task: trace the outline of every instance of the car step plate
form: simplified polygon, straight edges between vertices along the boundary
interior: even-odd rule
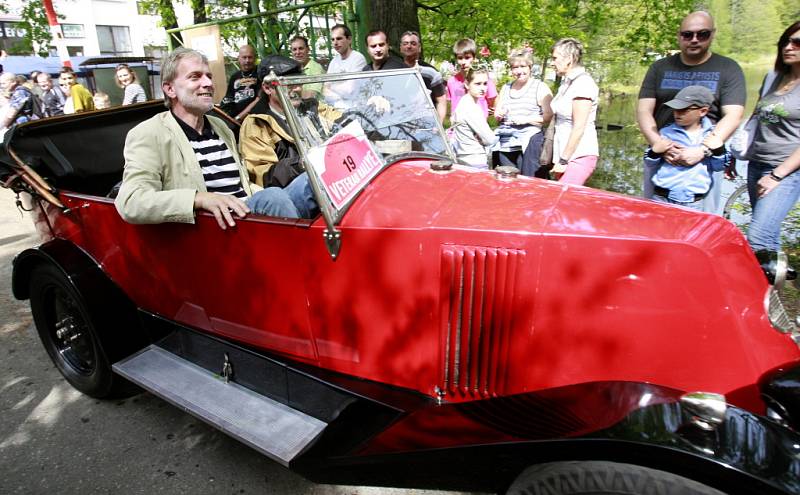
[[[227,383],[220,377],[176,355],[156,346],[150,346],[142,351],[113,365],[114,371],[159,397],[181,408],[286,466],[318,437],[327,423],[231,382]]]

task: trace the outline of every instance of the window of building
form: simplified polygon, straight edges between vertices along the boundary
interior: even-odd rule
[[[64,38],[85,38],[84,24],[61,24],[61,28],[62,32]]]
[[[24,40],[26,32],[18,22],[0,21],[0,48],[11,55],[25,55],[32,54],[32,48],[29,43]]]
[[[84,47],[82,46],[68,46],[67,49],[68,53],[70,57],[79,57],[84,55]]]
[[[107,26],[97,25],[96,29],[100,51],[102,55],[133,55],[128,26]]]

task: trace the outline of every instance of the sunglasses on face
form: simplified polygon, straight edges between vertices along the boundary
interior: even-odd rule
[[[796,49],[800,49],[800,37],[792,37],[787,40],[786,44],[788,44],[792,46],[792,48]]]
[[[696,37],[698,41],[707,41],[710,37],[713,31],[705,29],[706,30],[692,31],[681,31],[680,36],[683,40],[688,41],[692,41]]]

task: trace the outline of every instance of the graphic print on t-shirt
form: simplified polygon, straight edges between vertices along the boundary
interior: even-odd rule
[[[679,90],[689,86],[695,85],[704,86],[716,94],[720,78],[720,72],[694,71],[665,71],[661,83],[661,89],[668,89]]]

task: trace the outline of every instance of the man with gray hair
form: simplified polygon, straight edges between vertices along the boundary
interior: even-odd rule
[[[162,87],[167,111],[158,114],[134,127],[127,135],[124,150],[125,165],[122,184],[114,204],[123,219],[131,223],[154,223],[173,222],[194,223],[196,210],[209,211],[223,230],[235,225],[234,217],[242,218],[252,211],[257,214],[295,218],[300,217],[291,197],[292,189],[270,188],[260,190],[249,183],[247,170],[241,164],[233,133],[221,119],[206,115],[213,107],[214,90],[211,72],[206,57],[193,49],[177,48],[162,61]]]
[[[437,69],[420,58],[422,49],[420,33],[414,31],[406,31],[401,35],[400,42],[400,50],[406,65],[410,67],[418,67],[426,87],[429,92],[431,99],[441,122],[446,118],[447,110],[447,105],[446,92],[443,79]]]
[[[682,21],[678,33],[679,53],[659,60],[652,64],[645,77],[640,90],[637,111],[637,122],[642,133],[650,146],[660,139],[659,130],[673,122],[672,110],[663,104],[673,98],[684,87],[695,85],[706,86],[716,96],[707,116],[714,126],[713,132],[706,137],[702,147],[673,146],[663,159],[674,165],[691,167],[708,157],[728,139],[736,129],[742,117],[746,100],[745,78],[741,68],[734,60],[711,52],[710,48],[715,31],[713,18],[705,11],[689,13]],[[715,172],[711,189],[703,199],[703,211],[719,214],[722,172]],[[653,199],[654,187],[650,171],[645,168],[644,187],[644,198]]]
[[[19,124],[40,118],[41,117],[36,96],[26,87],[19,83],[15,74],[10,72],[4,72],[0,77],[0,88],[8,94],[8,104],[4,110],[4,115],[0,115],[0,129],[4,129],[9,127],[13,124]]]
[[[50,117],[64,114],[63,109],[66,101],[66,97],[59,87],[54,87],[51,76],[45,72],[39,72],[36,77],[37,86],[41,89],[41,94],[40,98],[42,105],[44,117]]]

